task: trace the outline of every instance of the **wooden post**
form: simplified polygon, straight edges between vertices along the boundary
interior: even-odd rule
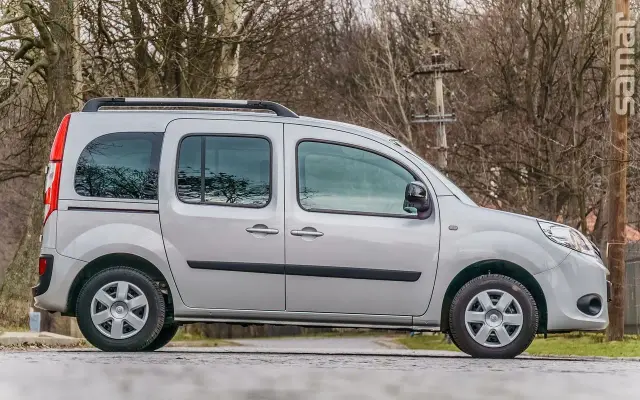
[[[73,63],[72,67],[74,79],[74,92],[76,103],[76,110],[78,111],[82,109],[84,95],[83,92],[83,83],[82,60],[82,50],[79,42],[81,37],[80,20],[80,7],[79,0],[73,0],[73,25],[74,29],[73,52]]]
[[[447,147],[446,126],[444,120],[445,117],[444,106],[443,73],[437,70],[434,75],[436,103],[437,113],[441,120],[438,125],[436,141],[438,149],[437,165],[440,170],[444,172],[447,171]]]
[[[624,331],[625,288],[626,206],[626,181],[628,157],[627,152],[627,137],[628,115],[633,113],[633,72],[629,75],[628,70],[633,71],[632,51],[634,38],[634,23],[630,22],[629,7],[629,0],[613,0],[612,15],[611,56],[611,87],[610,91],[611,105],[610,117],[611,121],[611,137],[609,162],[610,168],[608,199],[608,210],[609,214],[607,251],[608,259],[608,267],[611,272],[610,278],[613,288],[613,299],[609,306],[609,314],[610,322],[608,332],[608,339],[612,341],[623,339]],[[631,63],[631,69],[624,68]],[[627,85],[631,82],[631,90]]]

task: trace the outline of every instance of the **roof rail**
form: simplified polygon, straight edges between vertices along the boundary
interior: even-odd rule
[[[289,109],[278,103],[269,101],[251,100],[204,99],[196,98],[134,98],[114,97],[92,98],[84,104],[82,112],[96,112],[102,107],[187,107],[201,107],[264,110],[274,111],[278,116],[286,117],[298,118],[298,115]]]

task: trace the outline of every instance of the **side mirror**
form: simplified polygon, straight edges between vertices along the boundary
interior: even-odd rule
[[[415,208],[419,214],[423,214],[421,217],[426,218],[430,215],[431,207],[430,197],[428,194],[428,189],[423,183],[416,181],[407,184],[405,192],[405,197],[404,208]],[[428,213],[429,215],[424,215],[424,213]]]

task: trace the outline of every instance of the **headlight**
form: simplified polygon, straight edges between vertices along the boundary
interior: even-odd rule
[[[544,234],[551,240],[559,244],[577,251],[596,257],[598,257],[594,249],[586,237],[585,237],[578,231],[570,227],[543,221],[537,221]]]

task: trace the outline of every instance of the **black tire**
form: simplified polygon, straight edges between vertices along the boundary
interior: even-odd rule
[[[159,334],[153,342],[148,346],[143,349],[143,351],[154,351],[159,349],[163,347],[171,341],[178,331],[180,325],[174,324],[176,325],[168,325],[162,328]]]
[[[104,351],[120,351],[124,352],[141,351],[150,345],[158,336],[164,326],[165,316],[165,303],[159,287],[151,278],[142,272],[133,268],[122,266],[106,268],[89,279],[82,288],[77,299],[76,314],[79,328],[87,340],[94,346]],[[137,286],[147,298],[148,304],[148,316],[146,322],[135,335],[124,339],[116,339],[110,338],[100,332],[92,322],[91,313],[91,306],[93,297],[103,286],[116,281],[124,281]]]
[[[538,328],[539,316],[537,305],[532,295],[521,283],[507,276],[493,274],[491,275],[484,275],[473,279],[464,285],[457,293],[450,308],[449,319],[450,333],[453,341],[460,350],[476,358],[513,358],[525,351],[534,339]],[[475,296],[486,290],[500,290],[510,294],[519,304],[522,311],[523,321],[521,330],[512,342],[502,347],[488,347],[476,342],[465,326],[465,314],[467,306]]]

